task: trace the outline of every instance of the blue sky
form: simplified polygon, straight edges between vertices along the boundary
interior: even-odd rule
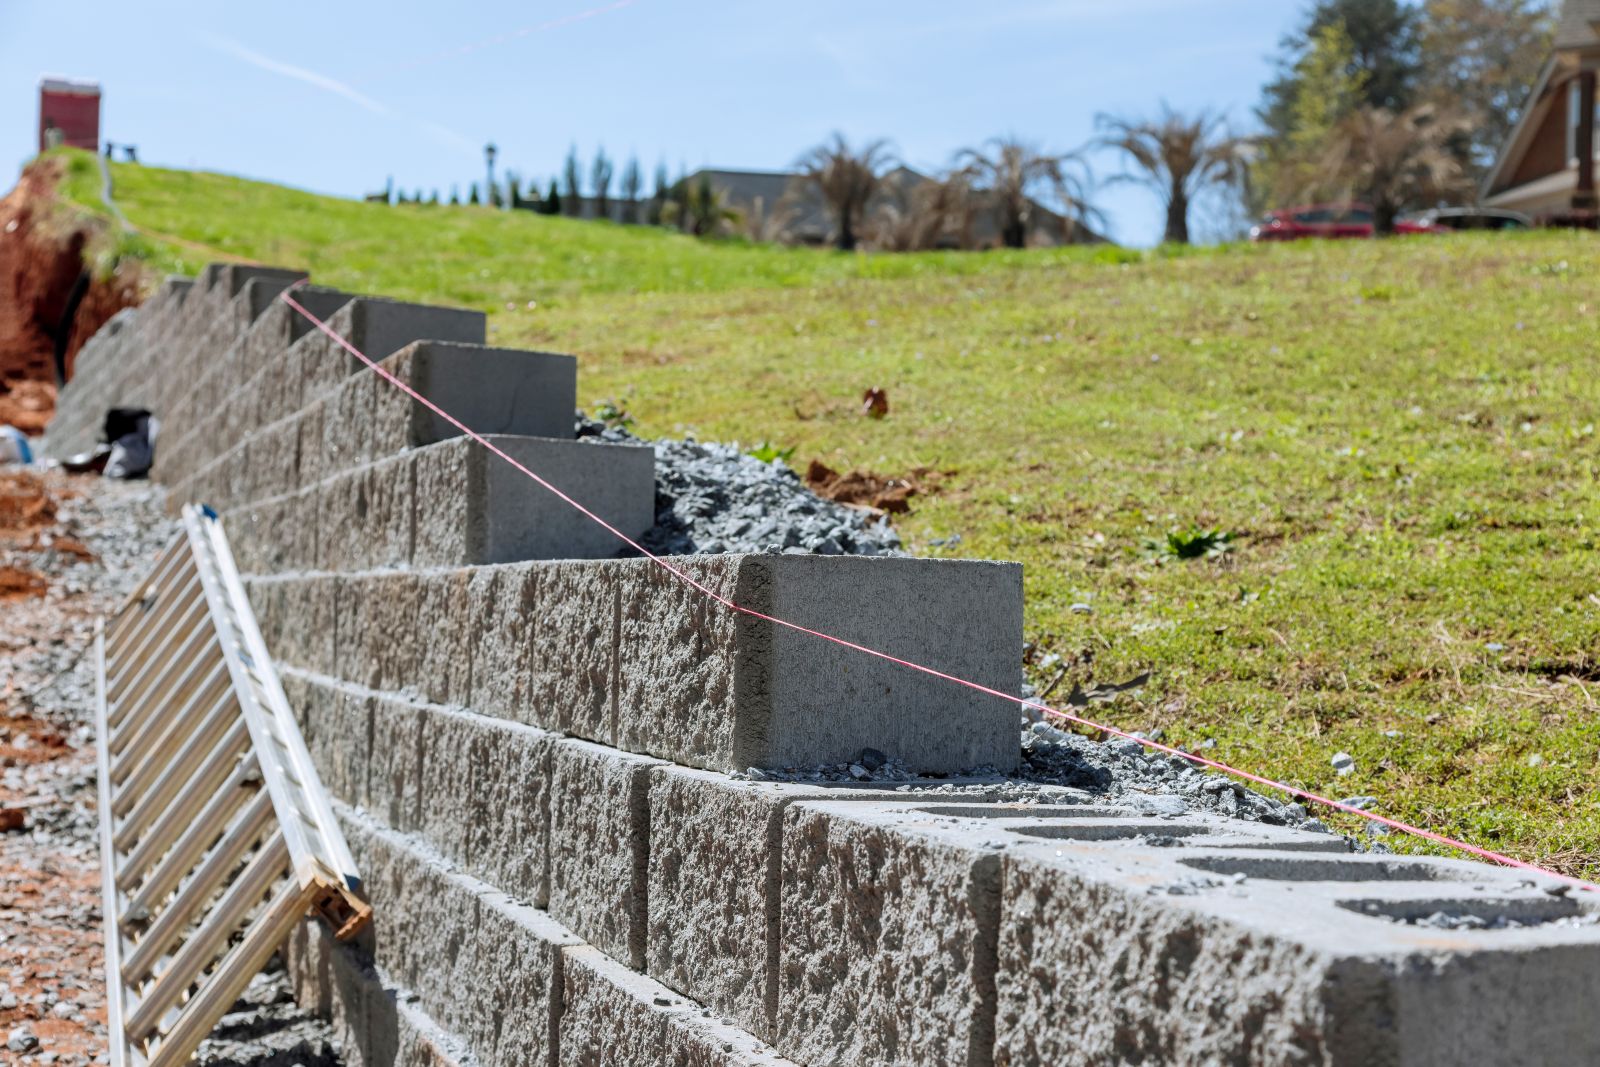
[[[485,0],[451,7],[362,0],[321,5],[143,2],[64,5],[58,0],[0,0],[0,157],[21,165],[35,147],[38,75],[48,73],[99,80],[105,91],[102,137],[137,144],[145,162],[229,172],[349,197],[380,188],[389,174],[405,189],[462,187],[483,174],[483,143],[499,145],[501,165],[548,182],[575,141],[585,162],[601,144],[617,162],[636,152],[649,173],[662,158],[672,167],[782,168],[836,128],[854,140],[888,136],[908,164],[936,170],[959,148],[1011,131],[1059,152],[1091,140],[1095,113],[1152,114],[1164,98],[1179,109],[1224,108],[1243,129],[1271,68],[1270,56],[1303,7],[1294,0],[1021,0],[986,3],[818,0],[786,5],[708,0]],[[1159,204],[1143,189],[1102,185],[1097,197],[1118,240],[1144,245],[1159,237]],[[1102,182],[1119,169],[1114,157],[1093,160]]]

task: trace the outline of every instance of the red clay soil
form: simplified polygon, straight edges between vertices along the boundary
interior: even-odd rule
[[[54,341],[74,283],[84,267],[84,251],[106,226],[100,219],[55,210],[55,189],[62,168],[61,160],[52,159],[28,164],[15,188],[0,201],[0,424],[11,424],[31,434],[41,432],[54,411]],[[68,376],[77,350],[116,312],[139,301],[139,283],[132,270],[121,268],[108,279],[93,279],[77,310],[67,348]]]

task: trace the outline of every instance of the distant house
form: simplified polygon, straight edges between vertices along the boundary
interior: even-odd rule
[[[835,219],[813,184],[802,181],[795,172],[705,169],[688,176],[692,186],[706,178],[728,207],[738,210],[751,236],[816,245],[832,243],[836,233]],[[887,173],[877,196],[868,204],[861,228],[863,237],[870,238],[876,228],[890,224],[895,215],[903,216],[909,211],[917,188],[935,179],[903,165]],[[1075,224],[1044,205],[1032,201],[1028,244],[1040,246],[1103,242],[1105,238],[1080,224]],[[1000,226],[994,210],[980,205],[974,214],[970,232],[960,241],[953,234],[945,243],[953,247],[963,243],[980,248],[1000,245]]]
[[[1593,219],[1596,207],[1595,173],[1596,151],[1596,70],[1600,65],[1600,0],[1564,0],[1550,57],[1530,93],[1521,116],[1484,183],[1482,197],[1484,205],[1512,209],[1549,221],[1576,221]]]

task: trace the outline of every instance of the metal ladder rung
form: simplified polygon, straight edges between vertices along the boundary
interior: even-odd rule
[[[124,794],[131,801],[138,798],[132,780],[153,763],[162,767],[173,757],[182,739],[195,729],[194,715],[214,703],[218,692],[228,692],[226,672],[198,660],[193,668],[175,683],[174,692],[161,698],[167,710],[149,720],[148,728],[118,756],[113,755],[112,780],[123,786]]]
[[[239,721],[212,751],[203,770],[185,786],[171,806],[155,818],[148,832],[140,836],[131,832],[129,841],[113,847],[128,854],[117,876],[118,889],[130,891],[143,882],[148,871],[163,859],[190,826],[229,814],[212,806],[222,803],[220,798],[252,782],[259,772],[253,754],[240,759],[240,754],[248,751],[248,731]],[[149,816],[149,811],[137,809],[128,822],[141,821]]]
[[[161,671],[152,677],[147,685],[141,685],[139,693],[132,693],[118,706],[125,711],[116,726],[121,743],[118,748],[124,747],[132,740],[136,740],[142,728],[152,716],[159,715],[172,684],[175,671],[182,672],[175,677],[180,679],[196,666],[205,662],[208,643],[214,642],[214,636],[197,624]]]
[[[229,938],[267,894],[273,882],[282,877],[289,864],[289,854],[281,832],[274,832],[250,861],[243,874],[230,885],[200,928],[186,940],[161,975],[151,985],[127,1021],[127,1035],[133,1042],[141,1041],[151,1033],[167,1011],[197,977],[201,968],[210,963]]]
[[[156,608],[142,630],[137,644],[123,650],[121,655],[114,658],[109,666],[118,671],[108,679],[108,695],[115,703],[124,695],[129,678],[126,672],[136,669],[138,664],[150,665],[160,661],[152,656],[163,647],[168,635],[185,624],[194,608],[198,605],[204,614],[204,600],[197,593],[203,587],[197,571],[188,580],[184,587],[169,600]]]
[[[123,966],[122,979],[133,986],[150,976],[156,962],[179,940],[201,907],[209,901],[224,877],[232,873],[245,859],[270,824],[272,809],[270,796],[263,790],[246,804],[233,824],[207,854],[204,860],[159,912],[143,934],[135,939],[129,934],[134,946]],[[204,832],[201,840],[208,843],[212,834]],[[139,906],[137,897],[130,904],[130,910]],[[206,828],[197,826],[194,833],[201,834]]]
[[[306,890],[296,890],[293,883],[286,883],[260,912],[230,956],[212,972],[186,1006],[185,1014],[166,1032],[164,1044],[149,1059],[147,1067],[173,1067],[188,1060],[189,1053],[180,1051],[192,1042],[197,1044],[213,1026],[201,1020],[222,1015],[236,1000],[254,975],[259,972],[293,927],[306,913],[315,894]]]
[[[159,803],[165,803],[195,768],[193,764],[211,748],[237,715],[237,708],[223,674],[203,682],[170,733],[149,757],[129,777],[112,813],[119,818],[124,817],[154,791]],[[198,724],[187,724],[182,721],[201,708],[207,709],[200,716]]]
[[[106,626],[105,637],[107,642],[124,643],[132,637],[139,622],[148,617],[148,612],[133,613],[132,608],[143,603],[149,591],[165,582],[175,567],[188,564],[189,560],[181,550],[182,542],[175,540],[160,554],[151,572],[134,586]]]

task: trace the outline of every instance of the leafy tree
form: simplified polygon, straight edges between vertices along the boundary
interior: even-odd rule
[[[1320,182],[1327,141],[1335,127],[1362,104],[1366,74],[1355,67],[1352,43],[1340,25],[1328,25],[1317,30],[1310,48],[1298,63],[1298,82],[1283,132],[1263,139],[1261,152],[1251,177],[1251,191],[1257,202],[1251,206],[1257,210],[1298,198],[1317,200],[1334,194],[1326,182]]]
[[[671,188],[669,204],[663,206],[663,221],[670,225],[675,225],[681,230],[687,232],[692,224],[693,191],[685,168],[680,164],[680,176]]]
[[[1468,171],[1475,179],[1485,173],[1511,132],[1529,90],[1550,52],[1554,20],[1552,7],[1537,0],[1425,0],[1421,25],[1421,98],[1437,107],[1458,109],[1468,120],[1460,153]]]
[[[655,188],[648,209],[647,221],[651,225],[662,225],[662,214],[670,194],[670,183],[668,169],[664,159],[658,163],[655,173],[654,182]]]
[[[837,247],[844,252],[856,248],[861,223],[868,204],[880,186],[884,174],[894,162],[889,143],[882,138],[853,149],[841,133],[835,132],[830,140],[810,150],[797,163],[800,182],[814,187],[835,219]]]
[[[564,167],[564,191],[565,200],[564,207],[567,214],[574,215],[581,213],[580,170],[577,149],[575,143],[569,151]]]
[[[1394,233],[1395,220],[1402,211],[1460,193],[1467,182],[1459,157],[1452,149],[1451,141],[1467,124],[1460,116],[1441,112],[1432,105],[1424,104],[1398,112],[1363,104],[1341,120],[1328,136],[1320,166],[1325,181],[1338,182],[1342,196],[1366,200],[1374,210],[1374,232],[1380,236]]]
[[[602,146],[598,149],[591,168],[591,188],[596,200],[596,219],[609,219],[609,192],[614,170],[612,162],[606,154]]]
[[[1137,173],[1119,175],[1115,180],[1136,180],[1151,187],[1162,200],[1166,214],[1164,241],[1180,244],[1190,243],[1189,214],[1194,199],[1209,188],[1221,185],[1236,185],[1245,168],[1244,151],[1247,143],[1228,132],[1224,115],[1203,110],[1190,117],[1179,114],[1163,102],[1160,116],[1153,120],[1129,120],[1101,114],[1096,121],[1104,132],[1100,144],[1121,151],[1137,169]]]
[[[626,223],[636,223],[640,221],[639,213],[642,188],[642,177],[637,158],[631,155],[623,171],[621,179],[621,192],[626,203],[622,218]]]
[[[474,181],[469,187],[468,205],[480,205],[481,201],[479,191],[478,184]]]
[[[1068,220],[1085,224],[1094,210],[1088,202],[1089,174],[1081,153],[1050,155],[1015,137],[994,138],[982,149],[967,149],[958,154],[957,165],[975,190],[996,212],[1003,245],[1012,248],[1023,248],[1034,219],[1035,195],[1054,194]]]
[[[1359,87],[1359,103],[1399,111],[1413,104],[1421,65],[1418,10],[1401,0],[1315,0],[1301,26],[1283,39],[1278,76],[1266,87],[1259,115],[1271,139],[1280,139],[1294,132],[1298,98],[1307,77],[1306,62],[1329,30],[1337,30],[1349,44],[1346,73]]]

